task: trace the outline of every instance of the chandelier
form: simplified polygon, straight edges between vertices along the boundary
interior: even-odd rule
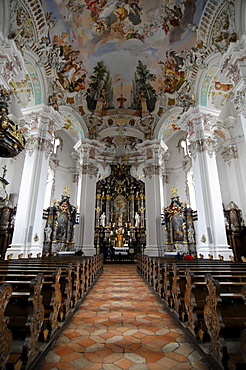
[[[8,114],[8,107],[10,100],[10,94],[4,87],[0,85],[0,157],[10,158],[15,156],[21,152],[24,148],[25,144],[25,140],[23,134],[18,128],[18,127],[14,122],[9,119]]]

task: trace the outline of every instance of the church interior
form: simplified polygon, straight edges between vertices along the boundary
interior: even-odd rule
[[[166,344],[172,354],[181,348],[180,342],[165,339],[158,351],[149,346],[149,361],[137,347],[125,348],[121,341],[124,355],[109,362],[103,345],[111,338],[94,339],[94,351],[100,351],[103,364],[96,365],[95,357],[83,357],[79,365],[71,365],[59,355],[67,369],[79,368],[116,369],[233,369],[244,368],[246,359],[246,335],[243,319],[246,323],[246,289],[244,285],[246,254],[246,168],[244,164],[246,149],[246,1],[240,0],[0,0],[0,264],[1,268],[0,305],[0,343],[4,355],[0,362],[0,369],[31,369],[37,366],[39,345],[33,336],[43,339],[42,353],[46,355],[64,327],[74,333],[80,330],[85,334],[87,326],[73,331],[69,326],[74,314],[82,317],[87,303],[93,307],[93,288],[96,296],[100,297],[101,274],[115,284],[110,287],[117,294],[117,280],[123,291],[129,274],[143,290],[140,275],[154,295],[145,297],[151,301],[158,296],[171,318],[177,322],[177,328],[172,332],[172,324],[163,324],[169,333],[179,333],[180,324],[198,346],[199,360],[184,365],[178,355],[165,362],[162,356],[153,360],[151,352],[163,354]],[[14,310],[36,301],[43,316],[42,324],[30,333],[17,357],[10,363],[13,335],[6,326],[5,313],[13,327],[18,323],[12,317]],[[224,345],[230,327],[237,327],[232,343],[240,344],[241,360],[229,355],[231,347]],[[150,335],[150,331],[134,333],[130,324],[128,340],[118,329],[119,341],[132,340],[127,344],[145,343],[142,335]],[[239,312],[234,322],[231,317],[236,304]],[[138,315],[134,322],[145,324],[144,318]],[[42,305],[41,291],[45,288],[47,296]],[[52,291],[60,279],[61,291]],[[161,308],[149,317],[150,321],[161,312]],[[52,368],[51,362],[43,365],[43,370]],[[98,317],[91,326],[99,329]],[[91,344],[81,347],[86,354]],[[201,289],[205,286],[207,290],[205,297]],[[220,306],[220,316],[214,316]],[[23,320],[28,311],[23,308]],[[181,351],[179,356],[190,357]],[[212,319],[217,329],[215,334]]]

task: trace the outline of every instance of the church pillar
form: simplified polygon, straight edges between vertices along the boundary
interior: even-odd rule
[[[189,121],[187,122],[190,144],[189,149],[191,154],[194,177],[196,200],[198,215],[198,220],[196,224],[197,243],[196,247],[198,256],[202,254],[206,257],[210,254],[217,258],[219,254],[224,256],[225,259],[229,259],[231,252],[228,246],[227,242],[222,201],[217,165],[215,156],[217,143],[211,130],[210,131],[213,118],[211,114],[203,114],[196,109],[192,111]]]
[[[79,141],[75,146],[75,150],[80,154],[80,183],[81,188],[79,189],[80,195],[80,205],[79,203],[80,215],[77,236],[77,243],[81,246],[85,256],[93,256],[96,252],[94,242],[95,215],[96,201],[96,186],[98,170],[96,158],[97,154],[99,154],[104,146],[95,140],[84,139]]]
[[[52,151],[52,133],[55,127],[54,122],[59,122],[58,114],[52,108],[43,106],[36,109],[32,107],[32,111],[24,109],[22,112],[30,126],[30,130],[29,135],[26,141],[26,153],[19,195],[14,232],[11,246],[8,250],[8,254],[13,252],[13,257],[17,258],[19,253],[23,253],[26,258],[30,252],[35,256],[43,250],[43,227],[42,216],[44,204],[45,192],[48,170],[49,158]]]
[[[160,193],[162,177],[162,155],[167,149],[164,143],[157,140],[151,140],[139,145],[138,148],[145,158],[143,170],[145,178],[145,205],[146,209],[145,213],[146,217],[146,245],[145,254],[152,256],[158,256],[163,255],[164,247],[161,243],[162,239],[161,236],[161,232],[163,232],[161,225],[161,197]]]

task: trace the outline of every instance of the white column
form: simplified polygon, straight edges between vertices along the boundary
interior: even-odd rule
[[[152,256],[157,256],[161,255],[161,207],[160,186],[160,182],[159,167],[153,168],[148,167],[148,172],[153,171],[146,176],[145,183],[145,198],[146,212],[146,245],[145,254]]]
[[[213,133],[209,129],[209,118],[199,114],[193,117],[194,130],[190,137],[190,150],[192,158],[192,162],[194,177],[196,200],[198,215],[198,220],[196,224],[197,255],[202,254],[206,257],[210,254],[217,258],[219,254],[224,256],[225,259],[229,259],[231,252],[227,243],[223,209],[218,172],[215,154],[217,144],[213,137]],[[190,127],[191,129],[191,121],[189,121]]]
[[[95,140],[84,139],[86,140],[81,140],[76,144],[74,148],[80,155],[80,174],[78,194],[79,204],[78,203],[80,215],[79,225],[77,225],[76,236],[75,243],[76,241],[77,246],[81,246],[85,256],[92,256],[96,254],[96,251],[94,243],[95,215],[96,199],[96,186],[98,170],[96,156],[104,149],[104,145]]]
[[[25,160],[20,188],[13,239],[11,246],[8,250],[9,253],[13,253],[13,257],[17,258],[18,254],[23,253],[25,258],[31,252],[34,257],[43,250],[43,224],[42,215],[43,211],[46,185],[48,170],[49,158],[51,151],[51,128],[54,127],[53,119],[57,117],[52,117],[52,108],[43,107],[42,111],[34,114],[28,115],[27,119],[31,121],[31,128],[29,137],[27,139]]]
[[[145,158],[143,171],[145,176],[145,194],[146,216],[146,245],[145,254],[152,256],[161,256],[164,252],[164,232],[163,227],[161,224],[161,215],[162,211],[161,206],[162,202],[161,201],[162,176],[163,170],[163,155],[167,149],[164,143],[158,140],[151,140],[138,145],[138,149]]]
[[[79,245],[82,245],[82,249],[85,256],[93,256],[96,252],[94,242],[95,213],[96,189],[97,173],[98,169],[92,165],[83,165],[82,169],[81,182],[81,196],[80,209],[79,232]],[[91,174],[93,170],[93,175]]]

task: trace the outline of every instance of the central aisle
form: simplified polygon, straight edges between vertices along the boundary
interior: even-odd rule
[[[104,272],[86,298],[68,326],[63,332],[56,344],[46,357],[40,370],[57,369],[71,370],[76,369],[97,369],[120,370],[124,369],[137,370],[151,369],[156,370],[167,369],[186,370],[190,369],[209,370],[208,366],[204,364],[199,354],[183,335],[182,331],[178,328],[140,276],[136,271],[136,265],[104,265]]]

